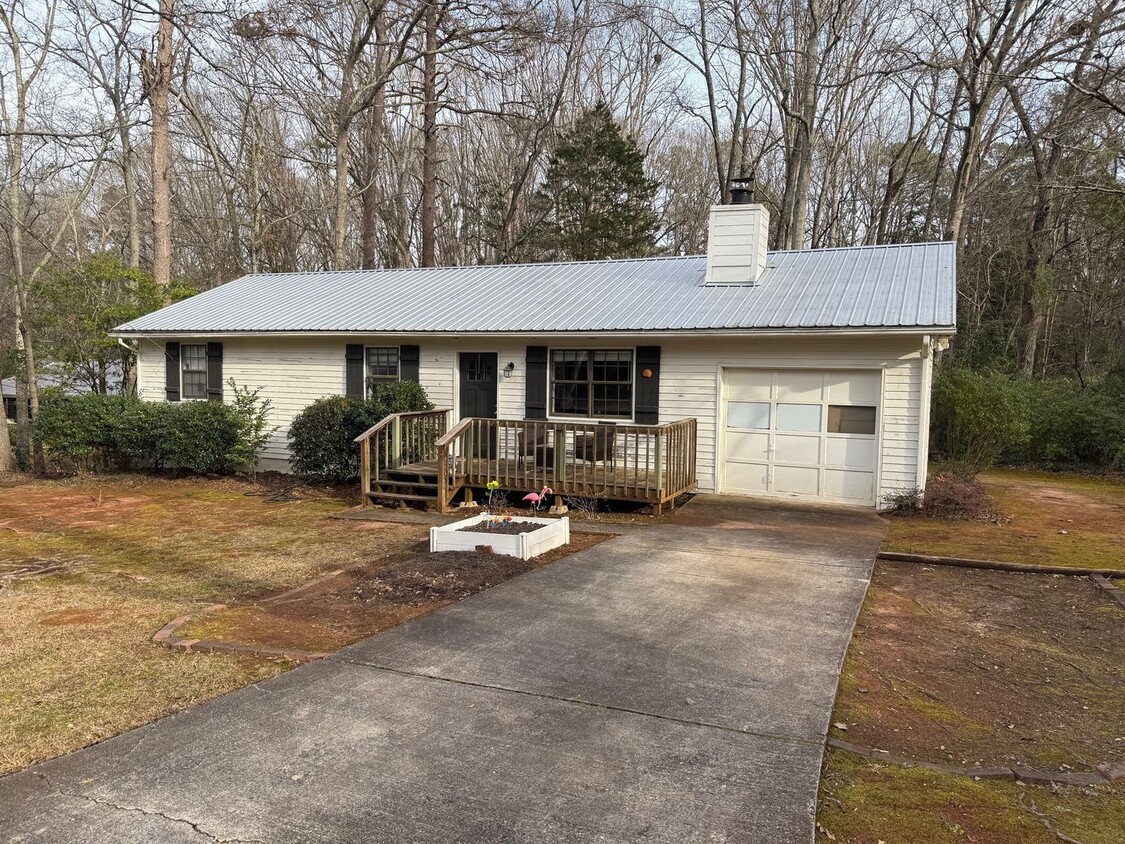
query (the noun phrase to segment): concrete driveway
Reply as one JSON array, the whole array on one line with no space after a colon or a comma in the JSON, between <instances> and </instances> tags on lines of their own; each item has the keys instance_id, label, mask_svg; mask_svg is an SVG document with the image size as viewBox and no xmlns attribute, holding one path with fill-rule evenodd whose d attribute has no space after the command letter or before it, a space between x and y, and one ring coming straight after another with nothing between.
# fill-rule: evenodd
<instances>
[{"instance_id":1,"label":"concrete driveway","mask_svg":"<svg viewBox=\"0 0 1125 844\"><path fill-rule=\"evenodd\" d=\"M860 510L780 507L701 495L668 524L622 536L341 651L330 658L0 781L0 841L99 842L677 842L811 842L820 763L839 667L867 586L882 531L873 513Z\"/></svg>"}]
</instances>

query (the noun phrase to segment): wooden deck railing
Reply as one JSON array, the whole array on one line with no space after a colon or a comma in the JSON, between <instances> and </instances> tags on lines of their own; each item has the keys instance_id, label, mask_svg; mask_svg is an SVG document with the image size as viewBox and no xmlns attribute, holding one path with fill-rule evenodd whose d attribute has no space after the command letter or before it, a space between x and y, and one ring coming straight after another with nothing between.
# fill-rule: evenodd
<instances>
[{"instance_id":1,"label":"wooden deck railing","mask_svg":"<svg viewBox=\"0 0 1125 844\"><path fill-rule=\"evenodd\" d=\"M436 440L439 507L447 512L456 492L463 487L483 487L493 480L504 490L514 492L536 491L549 486L556 495L649 502L657 508L695 487L696 419L690 418L655 426L552 421L467 418Z\"/></svg>"},{"instance_id":2,"label":"wooden deck railing","mask_svg":"<svg viewBox=\"0 0 1125 844\"><path fill-rule=\"evenodd\" d=\"M420 464L438 460L437 442L447 430L450 408L437 408L427 411L391 414L354 439L360 445L360 477L364 501L386 471L410 464Z\"/></svg>"}]
</instances>

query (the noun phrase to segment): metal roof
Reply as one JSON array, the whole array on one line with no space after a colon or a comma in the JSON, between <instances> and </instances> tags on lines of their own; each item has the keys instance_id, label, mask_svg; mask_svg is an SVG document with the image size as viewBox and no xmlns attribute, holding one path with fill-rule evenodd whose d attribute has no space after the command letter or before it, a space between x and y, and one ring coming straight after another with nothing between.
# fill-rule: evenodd
<instances>
[{"instance_id":1,"label":"metal roof","mask_svg":"<svg viewBox=\"0 0 1125 844\"><path fill-rule=\"evenodd\" d=\"M672 257L584 262L249 275L119 326L115 333L124 336L151 334L292 333L519 333L832 329L919 328L952 330L955 322L955 248L952 242L769 252L767 267L754 285L704 286L706 256Z\"/></svg>"}]
</instances>

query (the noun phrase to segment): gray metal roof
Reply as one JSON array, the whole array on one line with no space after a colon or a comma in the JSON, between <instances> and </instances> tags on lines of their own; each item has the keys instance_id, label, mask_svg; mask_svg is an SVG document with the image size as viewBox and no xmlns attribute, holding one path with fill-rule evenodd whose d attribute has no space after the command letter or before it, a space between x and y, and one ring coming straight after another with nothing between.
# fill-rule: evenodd
<instances>
[{"instance_id":1,"label":"gray metal roof","mask_svg":"<svg viewBox=\"0 0 1125 844\"><path fill-rule=\"evenodd\" d=\"M524 333L821 329L930 328L952 329L955 322L955 248L951 242L770 252L766 269L754 285L704 286L705 256L540 264L250 275L119 326L119 335L280 332L389 333Z\"/></svg>"}]
</instances>

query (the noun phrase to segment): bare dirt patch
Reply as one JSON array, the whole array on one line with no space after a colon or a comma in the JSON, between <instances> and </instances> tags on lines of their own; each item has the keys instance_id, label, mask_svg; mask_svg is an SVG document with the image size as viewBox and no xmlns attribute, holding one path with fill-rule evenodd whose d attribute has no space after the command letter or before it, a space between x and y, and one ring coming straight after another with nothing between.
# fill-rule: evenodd
<instances>
[{"instance_id":1,"label":"bare dirt patch","mask_svg":"<svg viewBox=\"0 0 1125 844\"><path fill-rule=\"evenodd\" d=\"M1125 611L1086 577L1021 574L889 563L878 565L845 662L832 721L847 726L830 732L846 741L891 752L895 756L963 767L986 766L1021 767L1047 771L1092 771L1094 763L1125 760L1125 711L1120 702L1125 684ZM828 750L817 819L841 841L933 841L1032 842L1061 840L1042 822L1083 844L1118 842L1125 817L1125 785L1050 790L1011 782L983 781L867 761L842 751Z\"/></svg>"},{"instance_id":2,"label":"bare dirt patch","mask_svg":"<svg viewBox=\"0 0 1125 844\"><path fill-rule=\"evenodd\" d=\"M609 538L605 535L573 534L571 543L527 561L503 555L474 552L427 553L425 543L419 543L398 554L357 566L276 599L264 595L255 602L211 612L179 630L181 638L228 641L246 645L311 652L329 652L466 597Z\"/></svg>"},{"instance_id":3,"label":"bare dirt patch","mask_svg":"<svg viewBox=\"0 0 1125 844\"><path fill-rule=\"evenodd\" d=\"M850 725L844 739L916 758L959 765L1015 765L1051 768L1125 758L1125 714L1120 695L1125 686L1125 612L1085 577L1018 574L889 563L877 567L844 670L836 717Z\"/></svg>"}]
</instances>

